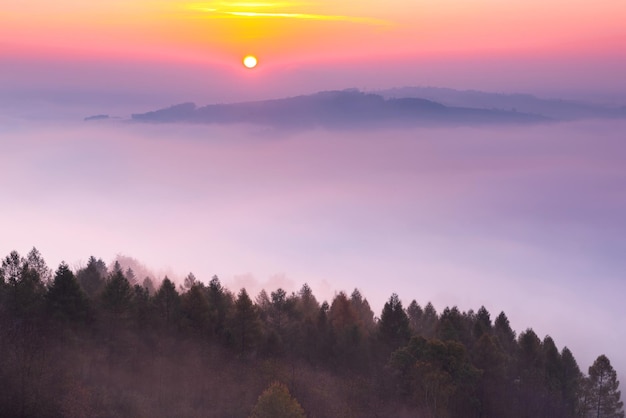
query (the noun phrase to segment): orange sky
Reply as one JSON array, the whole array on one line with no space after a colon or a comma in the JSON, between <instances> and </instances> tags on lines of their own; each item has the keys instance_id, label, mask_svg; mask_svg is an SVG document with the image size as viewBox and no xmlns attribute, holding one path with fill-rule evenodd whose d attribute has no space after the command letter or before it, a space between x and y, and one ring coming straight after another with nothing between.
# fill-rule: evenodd
<instances>
[{"instance_id":1,"label":"orange sky","mask_svg":"<svg viewBox=\"0 0 626 418\"><path fill-rule=\"evenodd\" d=\"M0 90L17 92L55 90L58 98L95 89L109 93L114 88L130 97L168 91L161 104L184 100L207 102L258 99L352 87L374 89L413 85L426 85L479 90L521 92L570 98L601 92L606 98L626 96L623 75L626 71L626 2L619 0L599 0L593 3L580 0L381 0L240 0L194 1L182 0L0 0ZM240 61L247 54L257 55L260 64L252 71L244 69Z\"/></svg>"},{"instance_id":2,"label":"orange sky","mask_svg":"<svg viewBox=\"0 0 626 418\"><path fill-rule=\"evenodd\" d=\"M546 0L462 0L314 1L224 1L202 2L144 0L80 2L69 0L3 0L0 10L0 40L5 51L23 54L57 54L92 57L113 56L135 56L166 57L170 59L227 60L252 52L265 61L288 61L306 58L325 60L379 56L408 55L428 56L434 54L452 55L473 53L490 54L506 51L526 54L530 52L555 54L577 51L582 53L601 50L609 53L622 54L626 43L626 2L609 0L594 2L582 1Z\"/></svg>"}]
</instances>

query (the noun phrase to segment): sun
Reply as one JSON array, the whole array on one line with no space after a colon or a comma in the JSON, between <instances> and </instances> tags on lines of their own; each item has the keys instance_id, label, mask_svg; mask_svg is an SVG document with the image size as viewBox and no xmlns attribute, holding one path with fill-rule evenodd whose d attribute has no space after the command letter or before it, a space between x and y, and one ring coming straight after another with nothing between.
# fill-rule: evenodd
<instances>
[{"instance_id":1,"label":"sun","mask_svg":"<svg viewBox=\"0 0 626 418\"><path fill-rule=\"evenodd\" d=\"M246 68L251 69L256 67L258 62L257 58L256 57L251 55L248 55L243 58L243 64Z\"/></svg>"}]
</instances>

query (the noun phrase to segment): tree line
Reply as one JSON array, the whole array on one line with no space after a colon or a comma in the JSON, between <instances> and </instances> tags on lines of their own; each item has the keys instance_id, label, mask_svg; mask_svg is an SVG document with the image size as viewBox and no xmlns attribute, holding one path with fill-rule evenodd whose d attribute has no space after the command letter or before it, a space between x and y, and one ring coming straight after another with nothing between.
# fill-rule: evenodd
<instances>
[{"instance_id":1,"label":"tree line","mask_svg":"<svg viewBox=\"0 0 626 418\"><path fill-rule=\"evenodd\" d=\"M430 301L423 306L413 299L405 309L397 294L392 294L377 318L358 288L350 294L338 292L330 302L319 302L307 283L291 294L280 288L251 297L244 287L234 294L215 275L206 284L190 273L178 288L167 276L158 284L149 277L137 278L131 268L123 270L118 262L109 269L102 260L91 256L85 266L74 271L64 262L52 273L39 252L34 248L24 257L13 251L2 260L0 280L0 409L5 416L26 417L120 416L329 417L391 416L444 417L624 417L617 375L608 358L601 354L584 374L567 346L559 350L550 335L542 339L530 328L516 335L503 311L493 319L485 307L465 312L451 306L438 313Z\"/></svg>"}]
</instances>

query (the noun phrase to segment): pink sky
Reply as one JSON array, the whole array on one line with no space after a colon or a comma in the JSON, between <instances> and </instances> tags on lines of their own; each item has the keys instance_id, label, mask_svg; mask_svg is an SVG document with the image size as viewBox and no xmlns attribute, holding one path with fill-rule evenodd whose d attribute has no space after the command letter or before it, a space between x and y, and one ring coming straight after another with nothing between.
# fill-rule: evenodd
<instances>
[{"instance_id":1,"label":"pink sky","mask_svg":"<svg viewBox=\"0 0 626 418\"><path fill-rule=\"evenodd\" d=\"M66 0L4 0L0 8L0 89L63 87L66 91L115 90L141 94L159 90L180 101L188 99L211 102L305 93L323 89L354 87L372 89L411 85L429 85L486 90L581 95L593 92L626 95L623 79L626 68L626 29L626 3L618 1L511 0L504 2L489 0L385 1L243 2L225 1L203 2L146 0L78 2ZM249 53L258 55L260 66L252 72L241 67L241 57Z\"/></svg>"}]
</instances>

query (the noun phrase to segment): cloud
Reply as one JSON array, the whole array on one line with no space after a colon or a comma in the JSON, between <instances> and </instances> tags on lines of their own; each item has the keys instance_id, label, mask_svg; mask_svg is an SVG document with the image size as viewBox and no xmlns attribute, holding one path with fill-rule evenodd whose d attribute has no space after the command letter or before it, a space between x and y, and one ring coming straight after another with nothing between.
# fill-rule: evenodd
<instances>
[{"instance_id":1,"label":"cloud","mask_svg":"<svg viewBox=\"0 0 626 418\"><path fill-rule=\"evenodd\" d=\"M217 2L213 3L197 3L187 6L191 10L204 13L213 18L268 18L291 19L306 20L346 22L371 25L384 26L390 25L391 22L381 19L365 17L293 12L284 11L286 9L301 5L296 3L278 2ZM267 9L276 9L272 11L264 11Z\"/></svg>"}]
</instances>

